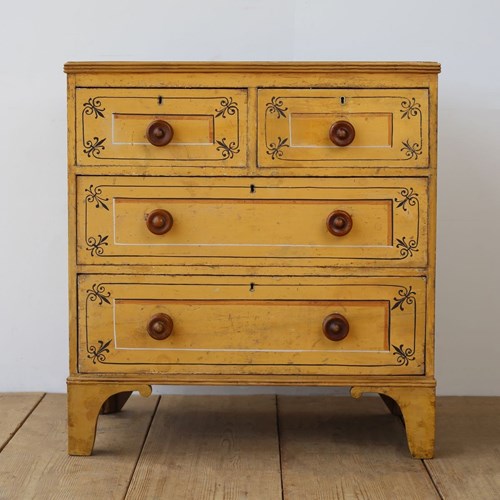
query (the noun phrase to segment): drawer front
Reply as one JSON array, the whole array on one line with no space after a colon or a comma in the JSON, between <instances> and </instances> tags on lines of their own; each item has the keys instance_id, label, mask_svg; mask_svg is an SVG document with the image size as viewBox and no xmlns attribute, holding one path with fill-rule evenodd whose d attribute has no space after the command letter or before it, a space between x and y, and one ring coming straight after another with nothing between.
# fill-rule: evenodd
<instances>
[{"instance_id":1,"label":"drawer front","mask_svg":"<svg viewBox=\"0 0 500 500\"><path fill-rule=\"evenodd\" d=\"M213 264L215 259L232 259L233 264L264 263L263 259L274 259L276 265L289 265L291 259L301 259L301 265L325 264L422 267L427 264L427 180L422 178L391 179L279 180L274 181L226 179L167 179L118 177L112 178L78 177L78 262L84 264L128 263L147 264L171 264L175 258L190 259L194 262ZM172 227L162 226L162 219L154 220L160 224L156 229L150 225L158 211L171 217ZM338 232L331 224L348 224Z\"/></svg>"},{"instance_id":2,"label":"drawer front","mask_svg":"<svg viewBox=\"0 0 500 500\"><path fill-rule=\"evenodd\" d=\"M81 166L116 165L155 166L211 166L244 167L246 163L247 91L238 89L129 89L79 88L76 92L76 163ZM163 146L153 145L148 138L149 127L157 120L169 123L174 134L169 143ZM161 139L161 132L152 127L150 133Z\"/></svg>"},{"instance_id":3,"label":"drawer front","mask_svg":"<svg viewBox=\"0 0 500 500\"><path fill-rule=\"evenodd\" d=\"M303 278L299 281L291 279L261 278L252 283L241 278L196 278L156 276L79 275L79 368L81 372L176 372L239 373L422 374L424 369L425 309L425 278L326 278L321 281ZM325 335L336 336L340 330L343 340L331 340Z\"/></svg>"},{"instance_id":4,"label":"drawer front","mask_svg":"<svg viewBox=\"0 0 500 500\"><path fill-rule=\"evenodd\" d=\"M429 140L428 89L403 88L399 89L337 89L260 89L258 96L258 163L261 168L292 167L339 167L354 166L367 168L372 167L429 167ZM330 137L331 126L342 121L350 123L353 128L342 136L342 131L333 134L338 146ZM343 145L351 140L350 144Z\"/></svg>"}]
</instances>

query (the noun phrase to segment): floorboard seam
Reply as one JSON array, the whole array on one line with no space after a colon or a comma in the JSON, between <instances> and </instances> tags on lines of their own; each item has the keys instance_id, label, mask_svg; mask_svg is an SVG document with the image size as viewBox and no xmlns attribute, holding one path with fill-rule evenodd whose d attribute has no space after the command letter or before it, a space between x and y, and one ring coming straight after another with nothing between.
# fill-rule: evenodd
<instances>
[{"instance_id":1,"label":"floorboard seam","mask_svg":"<svg viewBox=\"0 0 500 500\"><path fill-rule=\"evenodd\" d=\"M148 437L150 432L153 421L156 415L159 404L162 396L158 396L157 402L151 416L150 421L141 446L129 478L129 480L123 498L125 500L127 497L129 492L130 486L134 477L139 461L141 457Z\"/></svg>"},{"instance_id":2,"label":"floorboard seam","mask_svg":"<svg viewBox=\"0 0 500 500\"><path fill-rule=\"evenodd\" d=\"M280 428L279 411L278 400L278 396L276 393L275 397L276 413L276 424L278 444L279 462L280 473L281 491L281 500L284 500L284 486L283 477L282 456L281 437Z\"/></svg>"},{"instance_id":3,"label":"floorboard seam","mask_svg":"<svg viewBox=\"0 0 500 500\"><path fill-rule=\"evenodd\" d=\"M39 405L46 395L46 393L43 393L39 400L36 403L33 407L27 414L23 420L21 421L12 434L0 448L0 453L2 452L14 437L28 419Z\"/></svg>"},{"instance_id":4,"label":"floorboard seam","mask_svg":"<svg viewBox=\"0 0 500 500\"><path fill-rule=\"evenodd\" d=\"M426 460L421 460L426 471L438 495L441 500L444 500L445 497L442 495L427 465Z\"/></svg>"}]
</instances>

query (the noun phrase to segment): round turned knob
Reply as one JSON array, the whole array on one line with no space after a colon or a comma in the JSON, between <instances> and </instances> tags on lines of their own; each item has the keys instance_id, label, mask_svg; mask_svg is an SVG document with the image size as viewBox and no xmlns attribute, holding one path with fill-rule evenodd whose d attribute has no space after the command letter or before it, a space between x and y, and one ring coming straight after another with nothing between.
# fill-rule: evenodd
<instances>
[{"instance_id":1,"label":"round turned knob","mask_svg":"<svg viewBox=\"0 0 500 500\"><path fill-rule=\"evenodd\" d=\"M148 214L146 221L147 226L150 231L155 234L160 235L167 233L171 229L173 225L173 218L171 214L167 211L162 209L157 209Z\"/></svg>"},{"instance_id":2,"label":"round turned knob","mask_svg":"<svg viewBox=\"0 0 500 500\"><path fill-rule=\"evenodd\" d=\"M173 321L169 315L162 313L160 313L153 316L150 320L147 326L147 330L149 335L153 338L157 340L163 340L167 338L171 335L173 328Z\"/></svg>"},{"instance_id":3,"label":"round turned knob","mask_svg":"<svg viewBox=\"0 0 500 500\"><path fill-rule=\"evenodd\" d=\"M354 127L350 122L344 121L336 121L331 127L329 133L330 140L336 145L342 147L347 146L352 143L355 137L355 131Z\"/></svg>"},{"instance_id":4,"label":"round turned knob","mask_svg":"<svg viewBox=\"0 0 500 500\"><path fill-rule=\"evenodd\" d=\"M329 315L324 319L322 327L324 335L330 340L335 341L339 341L344 339L348 335L349 329L349 324L346 318L340 314L334 313Z\"/></svg>"},{"instance_id":5,"label":"round turned knob","mask_svg":"<svg viewBox=\"0 0 500 500\"><path fill-rule=\"evenodd\" d=\"M328 231L332 234L336 236L343 236L347 234L351 231L353 224L352 218L347 212L340 210L336 210L331 213L327 218L326 223Z\"/></svg>"},{"instance_id":6,"label":"round turned knob","mask_svg":"<svg viewBox=\"0 0 500 500\"><path fill-rule=\"evenodd\" d=\"M148 140L152 145L157 146L164 146L168 144L173 138L173 130L170 124L163 120L154 120L148 127L146 135Z\"/></svg>"}]
</instances>

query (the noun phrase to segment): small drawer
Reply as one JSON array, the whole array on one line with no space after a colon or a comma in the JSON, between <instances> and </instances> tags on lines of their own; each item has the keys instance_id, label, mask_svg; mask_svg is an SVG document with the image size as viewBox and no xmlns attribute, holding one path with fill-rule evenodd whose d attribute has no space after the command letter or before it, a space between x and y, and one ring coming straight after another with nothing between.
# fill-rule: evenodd
<instances>
[{"instance_id":1,"label":"small drawer","mask_svg":"<svg viewBox=\"0 0 500 500\"><path fill-rule=\"evenodd\" d=\"M238 89L127 89L79 88L76 92L76 163L81 166L116 165L153 166L205 166L245 167L246 158L247 91Z\"/></svg>"},{"instance_id":2,"label":"small drawer","mask_svg":"<svg viewBox=\"0 0 500 500\"><path fill-rule=\"evenodd\" d=\"M427 180L422 178L386 179L283 180L272 183L259 179L198 179L197 183L183 179L134 178L132 182L128 177L103 178L86 176L78 178L78 262L84 264L167 264L180 257L182 261L212 264L218 259L232 259L232 263L262 265L264 259L274 259L276 265L289 265L290 260L300 260L300 265L324 264L349 266L424 266L427 261Z\"/></svg>"},{"instance_id":3,"label":"small drawer","mask_svg":"<svg viewBox=\"0 0 500 500\"><path fill-rule=\"evenodd\" d=\"M158 372L188 369L195 373L211 365L222 371L257 373L272 365L274 373L301 373L301 366L320 366L331 374L357 373L402 374L421 374L424 368L425 308L425 278L353 278L295 279L259 278L252 282L245 278L204 277L80 275L79 280L79 367L82 372Z\"/></svg>"},{"instance_id":4,"label":"small drawer","mask_svg":"<svg viewBox=\"0 0 500 500\"><path fill-rule=\"evenodd\" d=\"M290 167L344 167L348 166L369 167L429 167L428 89L403 89L260 89L258 96L258 163L261 168Z\"/></svg>"}]
</instances>

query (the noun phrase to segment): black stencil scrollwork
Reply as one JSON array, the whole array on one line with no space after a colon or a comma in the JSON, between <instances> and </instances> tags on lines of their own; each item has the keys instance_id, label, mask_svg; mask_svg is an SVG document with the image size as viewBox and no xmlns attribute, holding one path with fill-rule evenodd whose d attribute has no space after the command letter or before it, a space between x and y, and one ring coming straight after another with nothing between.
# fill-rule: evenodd
<instances>
[{"instance_id":1,"label":"black stencil scrollwork","mask_svg":"<svg viewBox=\"0 0 500 500\"><path fill-rule=\"evenodd\" d=\"M86 139L85 124L86 121L85 116L94 116L95 119L100 118L104 118L104 114L105 108L102 107L102 104L98 97L93 98L91 97L88 101L83 104L82 117L82 135L83 151L88 157L99 158L101 152L106 149L104 145L106 138L100 138L94 135L93 139Z\"/></svg>"},{"instance_id":2,"label":"black stencil scrollwork","mask_svg":"<svg viewBox=\"0 0 500 500\"><path fill-rule=\"evenodd\" d=\"M418 252L418 242L414 239L410 239L407 241L405 235L401 238L396 238L396 248L400 249L400 254L404 260L407 256L412 257L414 252Z\"/></svg>"},{"instance_id":3,"label":"black stencil scrollwork","mask_svg":"<svg viewBox=\"0 0 500 500\"><path fill-rule=\"evenodd\" d=\"M224 159L229 159L233 158L235 154L239 153L239 151L237 143L233 141L226 143L226 139L225 137L220 140L216 140L218 145L216 149L221 152Z\"/></svg>"},{"instance_id":4,"label":"black stencil scrollwork","mask_svg":"<svg viewBox=\"0 0 500 500\"><path fill-rule=\"evenodd\" d=\"M413 348L409 347L405 348L402 343L399 347L393 344L392 345L395 351L393 354L397 356L396 361L399 366L408 366L409 362L415 360L415 353Z\"/></svg>"},{"instance_id":5,"label":"black stencil scrollwork","mask_svg":"<svg viewBox=\"0 0 500 500\"><path fill-rule=\"evenodd\" d=\"M397 204L396 208L403 208L404 211L408 211L407 206L414 207L418 202L418 194L414 192L413 188L403 188L399 193L402 197L401 199L395 198L394 200Z\"/></svg>"},{"instance_id":6,"label":"black stencil scrollwork","mask_svg":"<svg viewBox=\"0 0 500 500\"><path fill-rule=\"evenodd\" d=\"M286 119L286 115L285 112L289 109L286 107L284 107L284 104L282 98L278 97L272 97L270 102L266 104L266 111L272 114L276 113L275 114L278 119L282 117Z\"/></svg>"},{"instance_id":7,"label":"black stencil scrollwork","mask_svg":"<svg viewBox=\"0 0 500 500\"><path fill-rule=\"evenodd\" d=\"M402 141L403 147L399 150L403 152L404 152L407 159L417 159L420 154L421 156L422 152L422 145L418 143L414 143L412 144L408 138L407 141Z\"/></svg>"},{"instance_id":8,"label":"black stencil scrollwork","mask_svg":"<svg viewBox=\"0 0 500 500\"><path fill-rule=\"evenodd\" d=\"M401 119L405 118L409 119L412 117L421 116L420 104L415 101L417 100L413 97L414 98L407 98L402 101L401 104L402 109L400 110L402 114Z\"/></svg>"},{"instance_id":9,"label":"black stencil scrollwork","mask_svg":"<svg viewBox=\"0 0 500 500\"><path fill-rule=\"evenodd\" d=\"M220 101L221 109L215 109L216 113L215 117L223 116L222 117L222 118L226 118L226 112L228 116L229 115L234 115L238 110L237 103L233 101L232 97L225 97Z\"/></svg>"},{"instance_id":10,"label":"black stencil scrollwork","mask_svg":"<svg viewBox=\"0 0 500 500\"><path fill-rule=\"evenodd\" d=\"M97 364L97 361L104 362L106 358L106 354L110 352L108 348L111 342L111 339L106 342L102 341L103 340L98 340L98 347L91 345L87 350L88 354L88 358L92 360L93 364Z\"/></svg>"},{"instance_id":11,"label":"black stencil scrollwork","mask_svg":"<svg viewBox=\"0 0 500 500\"><path fill-rule=\"evenodd\" d=\"M418 252L418 245L419 225L420 215L418 194L414 192L413 188L404 188L399 191L399 196L393 199L397 203L396 208L402 208L404 212L409 212L409 207L417 207L418 212L416 216L417 223L416 234L416 238L411 237L407 240L407 236L403 236L400 238L396 238L396 248L400 250L400 254L402 259L413 256L414 252Z\"/></svg>"},{"instance_id":12,"label":"black stencil scrollwork","mask_svg":"<svg viewBox=\"0 0 500 500\"><path fill-rule=\"evenodd\" d=\"M404 312L405 310L405 306L413 306L413 347L405 347L404 344L397 345L391 344L394 351L393 353L396 357L396 363L401 366L408 366L409 362L415 360L416 332L416 311L417 307L416 298L416 294L411 285L407 287L403 286L398 290L397 296L393 298L394 302L393 306L391 307L391 311L396 310Z\"/></svg>"},{"instance_id":13,"label":"black stencil scrollwork","mask_svg":"<svg viewBox=\"0 0 500 500\"><path fill-rule=\"evenodd\" d=\"M98 305L102 305L104 303L111 304L109 298L111 294L105 289L104 285L100 284L94 284L91 288L87 290L87 299L93 302L99 301Z\"/></svg>"},{"instance_id":14,"label":"black stencil scrollwork","mask_svg":"<svg viewBox=\"0 0 500 500\"><path fill-rule=\"evenodd\" d=\"M89 158L92 157L96 158L100 155L101 151L105 149L104 143L106 139L99 139L98 137L94 137L93 140L88 140L84 142L84 152Z\"/></svg>"},{"instance_id":15,"label":"black stencil scrollwork","mask_svg":"<svg viewBox=\"0 0 500 500\"><path fill-rule=\"evenodd\" d=\"M99 234L96 238L92 236L87 238L87 246L88 244L87 250L91 252L91 256L101 256L104 251L103 247L108 245L107 238L108 240L108 235L103 236Z\"/></svg>"},{"instance_id":16,"label":"black stencil scrollwork","mask_svg":"<svg viewBox=\"0 0 500 500\"><path fill-rule=\"evenodd\" d=\"M276 142L271 143L267 146L268 150L267 149L267 154L270 155L273 160L277 158L281 158L283 155L283 148L288 147L290 146L287 144L288 138L284 138L278 137Z\"/></svg>"},{"instance_id":17,"label":"black stencil scrollwork","mask_svg":"<svg viewBox=\"0 0 500 500\"><path fill-rule=\"evenodd\" d=\"M98 345L89 345L88 328L88 306L89 302L96 302L99 307L105 303L110 305L110 292L106 290L105 285L94 283L91 288L87 290L86 307L85 337L86 339L86 348L88 355L87 357L92 360L93 364L96 364L97 362L104 363L106 359L106 355L110 352L109 346L112 341L111 339L106 342L102 340L97 341Z\"/></svg>"},{"instance_id":18,"label":"black stencil scrollwork","mask_svg":"<svg viewBox=\"0 0 500 500\"><path fill-rule=\"evenodd\" d=\"M91 203L96 203L95 207L98 208L103 207L104 209L109 211L109 209L105 202L110 200L107 198L102 197L102 189L98 186L94 187L93 185L90 185L89 188L85 189L85 192L89 193L86 198L86 202Z\"/></svg>"},{"instance_id":19,"label":"black stencil scrollwork","mask_svg":"<svg viewBox=\"0 0 500 500\"><path fill-rule=\"evenodd\" d=\"M413 117L419 117L420 141L414 142L409 139L402 141L402 147L399 151L403 152L407 160L417 159L422 153L423 136L422 125L422 112L420 103L416 102L416 100L413 96L412 98L404 98L401 102L401 119L409 119Z\"/></svg>"},{"instance_id":20,"label":"black stencil scrollwork","mask_svg":"<svg viewBox=\"0 0 500 500\"><path fill-rule=\"evenodd\" d=\"M398 291L398 296L393 299L395 302L390 310L399 309L404 312L404 305L411 305L415 303L416 292L412 291L412 286L407 287L409 288L403 287Z\"/></svg>"},{"instance_id":21,"label":"black stencil scrollwork","mask_svg":"<svg viewBox=\"0 0 500 500\"><path fill-rule=\"evenodd\" d=\"M97 98L89 98L89 100L83 104L83 113L87 115L94 115L95 119L100 117L104 118L104 114L105 108L102 107L101 101Z\"/></svg>"}]
</instances>

